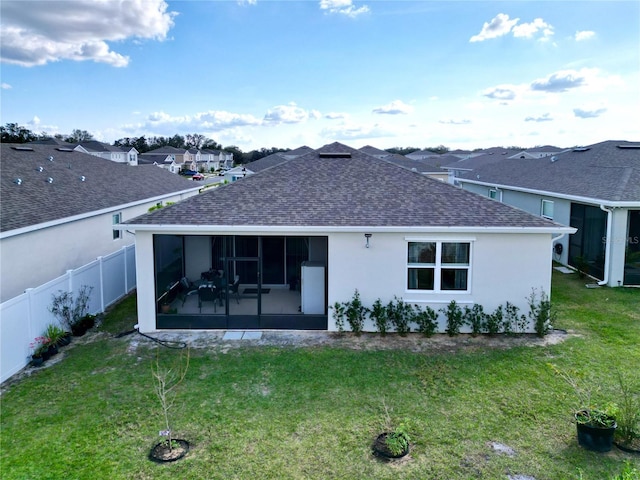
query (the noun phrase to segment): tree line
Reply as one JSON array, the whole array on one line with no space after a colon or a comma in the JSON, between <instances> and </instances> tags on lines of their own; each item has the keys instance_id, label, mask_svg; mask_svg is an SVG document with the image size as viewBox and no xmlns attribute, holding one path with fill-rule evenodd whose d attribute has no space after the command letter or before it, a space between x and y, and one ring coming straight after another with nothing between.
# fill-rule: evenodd
<instances>
[{"instance_id":1,"label":"tree line","mask_svg":"<svg viewBox=\"0 0 640 480\"><path fill-rule=\"evenodd\" d=\"M258 149L245 152L235 145L224 146L202 134L194 133L183 135L176 134L170 137L154 136L124 137L114 141L112 145L120 147L133 147L141 154L162 147L169 146L182 149L217 150L233 153L235 162L246 164L260 159L275 153L286 152L291 150L275 147ZM80 143L95 140L92 134L86 130L74 129L70 135L57 134L52 137L45 132L38 134L17 123L7 123L0 127L1 137L1 143L25 143L50 138L54 138L69 143ZM406 155L422 149L413 147L395 147L384 150L390 153L395 154ZM425 149L436 153L445 153L450 150L443 145Z\"/></svg>"}]
</instances>

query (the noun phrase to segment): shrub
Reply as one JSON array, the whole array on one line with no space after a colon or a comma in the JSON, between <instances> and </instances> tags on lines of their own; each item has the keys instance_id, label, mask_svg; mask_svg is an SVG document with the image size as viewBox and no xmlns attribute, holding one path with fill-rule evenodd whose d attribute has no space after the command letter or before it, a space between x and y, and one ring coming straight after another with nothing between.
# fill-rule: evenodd
<instances>
[{"instance_id":1,"label":"shrub","mask_svg":"<svg viewBox=\"0 0 640 480\"><path fill-rule=\"evenodd\" d=\"M399 335L404 336L410 331L409 323L413 316L413 306L404 302L401 298L394 296L394 300L389 302L386 308L389 321L394 326L395 330Z\"/></svg>"},{"instance_id":2,"label":"shrub","mask_svg":"<svg viewBox=\"0 0 640 480\"><path fill-rule=\"evenodd\" d=\"M369 311L369 317L373 322L376 326L377 329L383 336L386 335L389 323L389 320L387 316L387 311L385 307L382 303L378 297L374 303L372 307Z\"/></svg>"},{"instance_id":3,"label":"shrub","mask_svg":"<svg viewBox=\"0 0 640 480\"><path fill-rule=\"evenodd\" d=\"M527 326L527 317L524 315L519 315L519 307L507 301L504 311L503 322L503 330L505 334L523 333Z\"/></svg>"},{"instance_id":4,"label":"shrub","mask_svg":"<svg viewBox=\"0 0 640 480\"><path fill-rule=\"evenodd\" d=\"M463 312L461 308L455 300L451 300L447 307L439 310L446 316L447 323L446 332L450 337L456 335L460 333L460 329L463 324Z\"/></svg>"},{"instance_id":5,"label":"shrub","mask_svg":"<svg viewBox=\"0 0 640 480\"><path fill-rule=\"evenodd\" d=\"M537 296L536 289L533 287L531 294L527 297L529 308L528 316L530 320L534 325L536 333L539 337L544 337L552 329L552 325L556 317L556 312L552 310L551 303L549 296L541 288L540 295L540 300L537 302Z\"/></svg>"},{"instance_id":6,"label":"shrub","mask_svg":"<svg viewBox=\"0 0 640 480\"><path fill-rule=\"evenodd\" d=\"M75 299L72 292L59 290L57 295L55 294L52 295L52 303L49 309L53 315L57 317L61 325L69 331L71 331L72 327L79 322L87 315L90 296L93 289L91 286L83 285L80 288Z\"/></svg>"},{"instance_id":7,"label":"shrub","mask_svg":"<svg viewBox=\"0 0 640 480\"><path fill-rule=\"evenodd\" d=\"M437 321L438 314L430 307L426 306L422 308L416 305L414 308L414 320L418 327L418 332L419 332L428 337L432 336L436 331L438 326Z\"/></svg>"},{"instance_id":8,"label":"shrub","mask_svg":"<svg viewBox=\"0 0 640 480\"><path fill-rule=\"evenodd\" d=\"M346 314L346 308L344 303L339 302L335 302L333 306L335 323L339 333L344 333L344 329Z\"/></svg>"},{"instance_id":9,"label":"shrub","mask_svg":"<svg viewBox=\"0 0 640 480\"><path fill-rule=\"evenodd\" d=\"M486 314L484 312L482 305L478 304L474 304L471 308L465 306L463 315L463 319L464 323L470 326L472 335L475 336L481 333L483 326L486 322L485 321Z\"/></svg>"},{"instance_id":10,"label":"shrub","mask_svg":"<svg viewBox=\"0 0 640 480\"><path fill-rule=\"evenodd\" d=\"M362 304L358 290L356 288L352 300L345 302L336 302L333 307L334 311L334 316L339 333L344 333L345 319L349 324L351 331L357 335L361 334L368 311L368 309Z\"/></svg>"},{"instance_id":11,"label":"shrub","mask_svg":"<svg viewBox=\"0 0 640 480\"><path fill-rule=\"evenodd\" d=\"M485 315L484 320L483 330L489 334L494 335L499 333L502 326L503 320L503 306L501 305L496 308L493 313Z\"/></svg>"}]
</instances>

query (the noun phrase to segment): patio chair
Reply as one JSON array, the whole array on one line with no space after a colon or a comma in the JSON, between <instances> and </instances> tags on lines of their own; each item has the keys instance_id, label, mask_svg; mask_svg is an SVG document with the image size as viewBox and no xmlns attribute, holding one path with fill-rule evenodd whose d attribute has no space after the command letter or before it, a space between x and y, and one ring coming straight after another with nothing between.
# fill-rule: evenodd
<instances>
[{"instance_id":1,"label":"patio chair","mask_svg":"<svg viewBox=\"0 0 640 480\"><path fill-rule=\"evenodd\" d=\"M219 290L214 287L207 285L202 285L197 289L198 295L198 304L200 313L202 313L202 303L206 301L213 302L214 308L214 312L217 312L217 305L219 298Z\"/></svg>"},{"instance_id":2,"label":"patio chair","mask_svg":"<svg viewBox=\"0 0 640 480\"><path fill-rule=\"evenodd\" d=\"M233 282L234 283L229 285L229 293L235 295L237 303L239 304L240 297L239 290L240 280L240 276L236 275Z\"/></svg>"},{"instance_id":3,"label":"patio chair","mask_svg":"<svg viewBox=\"0 0 640 480\"><path fill-rule=\"evenodd\" d=\"M186 301L186 300L189 295L196 294L198 290L198 286L192 282L186 277L181 277L180 282L178 295L182 302L183 307Z\"/></svg>"}]
</instances>

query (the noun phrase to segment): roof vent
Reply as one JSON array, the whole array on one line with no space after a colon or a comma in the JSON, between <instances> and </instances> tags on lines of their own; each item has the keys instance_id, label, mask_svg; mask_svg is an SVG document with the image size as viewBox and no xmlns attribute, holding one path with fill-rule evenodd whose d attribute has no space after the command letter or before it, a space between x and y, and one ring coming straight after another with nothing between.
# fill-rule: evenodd
<instances>
[{"instance_id":1,"label":"roof vent","mask_svg":"<svg viewBox=\"0 0 640 480\"><path fill-rule=\"evenodd\" d=\"M38 166L36 169L36 171L41 172L43 172L44 168L42 166Z\"/></svg>"},{"instance_id":2,"label":"roof vent","mask_svg":"<svg viewBox=\"0 0 640 480\"><path fill-rule=\"evenodd\" d=\"M626 144L622 145L617 145L618 148L623 149L640 149L640 144Z\"/></svg>"},{"instance_id":3,"label":"roof vent","mask_svg":"<svg viewBox=\"0 0 640 480\"><path fill-rule=\"evenodd\" d=\"M65 147L59 147L55 149L62 152L73 152L74 150L73 148Z\"/></svg>"},{"instance_id":4,"label":"roof vent","mask_svg":"<svg viewBox=\"0 0 640 480\"><path fill-rule=\"evenodd\" d=\"M20 178L16 178L14 181L15 184L20 185L22 184L22 179Z\"/></svg>"},{"instance_id":5,"label":"roof vent","mask_svg":"<svg viewBox=\"0 0 640 480\"><path fill-rule=\"evenodd\" d=\"M319 153L319 158L351 158L351 153L347 152L323 152Z\"/></svg>"},{"instance_id":6,"label":"roof vent","mask_svg":"<svg viewBox=\"0 0 640 480\"><path fill-rule=\"evenodd\" d=\"M33 151L33 148L31 147L20 145L16 146L12 146L11 148L17 151Z\"/></svg>"},{"instance_id":7,"label":"roof vent","mask_svg":"<svg viewBox=\"0 0 640 480\"><path fill-rule=\"evenodd\" d=\"M551 156L550 161L551 159L552 164L553 163L557 161L557 157L555 156Z\"/></svg>"},{"instance_id":8,"label":"roof vent","mask_svg":"<svg viewBox=\"0 0 640 480\"><path fill-rule=\"evenodd\" d=\"M54 159L54 158L53 156L49 156L48 159L51 163Z\"/></svg>"},{"instance_id":9,"label":"roof vent","mask_svg":"<svg viewBox=\"0 0 640 480\"><path fill-rule=\"evenodd\" d=\"M80 176L80 181L83 182L87 179L86 178L85 176Z\"/></svg>"},{"instance_id":10,"label":"roof vent","mask_svg":"<svg viewBox=\"0 0 640 480\"><path fill-rule=\"evenodd\" d=\"M573 150L575 152L582 152L587 151L591 148L587 147L574 147Z\"/></svg>"},{"instance_id":11,"label":"roof vent","mask_svg":"<svg viewBox=\"0 0 640 480\"><path fill-rule=\"evenodd\" d=\"M53 179L52 177L48 177L46 181L47 183L51 184L53 183Z\"/></svg>"}]
</instances>

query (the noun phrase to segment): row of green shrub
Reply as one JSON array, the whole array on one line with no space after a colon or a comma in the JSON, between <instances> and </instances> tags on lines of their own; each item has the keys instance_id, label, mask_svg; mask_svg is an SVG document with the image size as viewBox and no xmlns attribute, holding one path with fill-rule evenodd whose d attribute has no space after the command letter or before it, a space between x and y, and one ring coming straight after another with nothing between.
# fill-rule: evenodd
<instances>
[{"instance_id":1,"label":"row of green shrub","mask_svg":"<svg viewBox=\"0 0 640 480\"><path fill-rule=\"evenodd\" d=\"M479 304L462 307L454 300L436 312L432 307L411 304L396 296L385 305L378 297L371 307L364 306L357 288L351 300L344 302L335 302L332 307L337 329L340 333L344 332L347 323L354 334L361 334L367 319L371 320L380 334L384 335L391 329L403 336L411 331L411 325L417 325L417 331L429 337L437 332L439 312L446 318L446 333L451 336L459 334L464 326L470 327L471 335L486 334L512 334L525 333L530 324L533 324L536 334L541 337L547 334L551 329L555 314L551 307L551 303L547 294L541 289L539 297L535 288L527 298L529 309L526 314L521 314L519 307L509 302L499 306L491 313L485 312L483 306Z\"/></svg>"}]
</instances>

